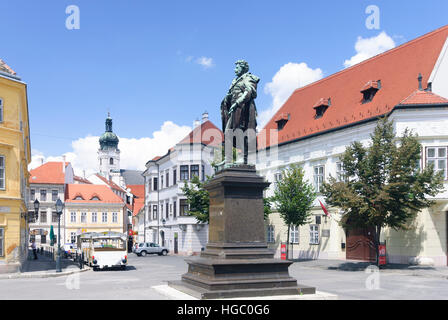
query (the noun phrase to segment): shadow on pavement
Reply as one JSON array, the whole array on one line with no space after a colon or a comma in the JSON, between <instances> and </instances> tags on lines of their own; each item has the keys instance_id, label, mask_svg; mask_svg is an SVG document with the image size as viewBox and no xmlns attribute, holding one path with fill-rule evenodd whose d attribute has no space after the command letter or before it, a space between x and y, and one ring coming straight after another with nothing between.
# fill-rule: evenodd
<instances>
[{"instance_id":1,"label":"shadow on pavement","mask_svg":"<svg viewBox=\"0 0 448 320\"><path fill-rule=\"evenodd\" d=\"M27 272L36 272L55 271L56 267L56 262L50 257L44 255L38 254L38 259L27 260L23 266L22 273ZM61 270L65 269L69 267L77 267L78 265L77 263L71 260L61 257Z\"/></svg>"},{"instance_id":2,"label":"shadow on pavement","mask_svg":"<svg viewBox=\"0 0 448 320\"><path fill-rule=\"evenodd\" d=\"M293 259L294 263L302 264L305 266L322 268L330 270L351 271L364 271L367 267L372 266L376 266L376 263L362 261L356 262L352 261L348 262L347 261L327 260L298 259L297 259ZM436 270L436 268L429 266L423 266L403 264L388 264L380 267L381 270Z\"/></svg>"}]
</instances>

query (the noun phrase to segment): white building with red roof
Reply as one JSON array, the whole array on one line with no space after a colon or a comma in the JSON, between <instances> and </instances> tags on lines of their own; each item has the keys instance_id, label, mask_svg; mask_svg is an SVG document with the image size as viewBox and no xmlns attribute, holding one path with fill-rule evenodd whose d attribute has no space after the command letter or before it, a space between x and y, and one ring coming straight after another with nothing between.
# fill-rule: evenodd
<instances>
[{"instance_id":1,"label":"white building with red roof","mask_svg":"<svg viewBox=\"0 0 448 320\"><path fill-rule=\"evenodd\" d=\"M188 255L200 252L205 246L208 240L208 225L200 223L193 217L188 214L188 206L186 198L181 190L184 184L189 182L195 174L203 181L214 172L211 164L215 155L215 150L220 147L223 139L222 132L208 118L208 113L203 113L202 122L198 122L191 132L164 155L156 157L146 163L146 170L143 174L145 178L145 207L138 219L138 227L139 241L153 242L169 248L171 252Z\"/></svg>"},{"instance_id":2,"label":"white building with red roof","mask_svg":"<svg viewBox=\"0 0 448 320\"><path fill-rule=\"evenodd\" d=\"M349 144L357 140L367 144L379 116L389 115L394 121L396 134L401 135L406 127L414 131L422 144L421 166L435 163L436 169L445 173L445 186L448 187L448 40L448 25L323 79L296 90L260 132L258 136L258 149L257 171L272 183L266 194L272 195L276 179L281 179L281 170L293 163L298 163L304 168L306 177L314 184L317 191L329 176L337 177L344 173L339 158ZM384 230L381 240L387 244L387 258L390 263L416 263L423 262L436 265L447 265L448 227L448 190L436 196L436 206L419 212L409 231ZM338 208L328 208L332 217L326 218L318 201L326 202L320 194L314 204L311 223L291 230L290 241L294 243L293 258L325 258L371 260L374 252L369 244L371 236L367 229L347 234L338 224L341 217ZM287 228L277 214L270 215L267 225L267 239L271 247L280 255L280 243L286 241Z\"/></svg>"},{"instance_id":3,"label":"white building with red roof","mask_svg":"<svg viewBox=\"0 0 448 320\"><path fill-rule=\"evenodd\" d=\"M37 244L50 245L49 233L52 225L57 236L58 217L56 213L55 203L59 198L64 202L66 185L74 182L74 174L73 169L70 163L61 161L63 162L50 162L44 163L40 166L34 169L30 170L30 176L29 180L30 186L30 194L28 206L29 212L34 214L34 207L33 203L37 199L40 204L38 215L35 219L35 222L30 224L30 237L35 240ZM64 216L61 216L61 235L64 235ZM60 241L64 244L65 237Z\"/></svg>"}]
</instances>

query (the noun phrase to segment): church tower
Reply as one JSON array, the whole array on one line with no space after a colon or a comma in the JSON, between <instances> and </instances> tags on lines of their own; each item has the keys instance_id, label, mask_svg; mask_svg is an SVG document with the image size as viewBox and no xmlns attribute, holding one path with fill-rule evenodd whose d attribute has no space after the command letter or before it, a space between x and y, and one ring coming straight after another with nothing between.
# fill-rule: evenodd
<instances>
[{"instance_id":1,"label":"church tower","mask_svg":"<svg viewBox=\"0 0 448 320\"><path fill-rule=\"evenodd\" d=\"M105 122L105 131L99 140L100 146L98 153L99 169L99 173L106 178L109 179L117 174L120 175L120 151L118 148L119 139L112 129L112 119L109 112Z\"/></svg>"}]
</instances>

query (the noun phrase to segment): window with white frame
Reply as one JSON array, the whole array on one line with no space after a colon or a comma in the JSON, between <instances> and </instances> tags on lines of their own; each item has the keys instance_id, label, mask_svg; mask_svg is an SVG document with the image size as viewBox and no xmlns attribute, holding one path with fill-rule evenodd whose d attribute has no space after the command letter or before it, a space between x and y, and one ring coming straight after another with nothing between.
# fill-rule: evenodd
<instances>
[{"instance_id":1,"label":"window with white frame","mask_svg":"<svg viewBox=\"0 0 448 320\"><path fill-rule=\"evenodd\" d=\"M342 162L337 162L336 165L336 177L337 181L342 182L347 180L346 173L344 169L343 164Z\"/></svg>"},{"instance_id":2,"label":"window with white frame","mask_svg":"<svg viewBox=\"0 0 448 320\"><path fill-rule=\"evenodd\" d=\"M92 223L97 223L97 212L92 212L92 216L91 214L92 219Z\"/></svg>"},{"instance_id":3,"label":"window with white frame","mask_svg":"<svg viewBox=\"0 0 448 320\"><path fill-rule=\"evenodd\" d=\"M87 223L87 214L86 212L82 212L81 215L81 223Z\"/></svg>"},{"instance_id":4,"label":"window with white frame","mask_svg":"<svg viewBox=\"0 0 448 320\"><path fill-rule=\"evenodd\" d=\"M314 185L316 192L321 192L321 190L324 180L324 166L322 165L320 166L314 166Z\"/></svg>"},{"instance_id":5,"label":"window with white frame","mask_svg":"<svg viewBox=\"0 0 448 320\"><path fill-rule=\"evenodd\" d=\"M35 201L35 189L30 189L30 201Z\"/></svg>"},{"instance_id":6,"label":"window with white frame","mask_svg":"<svg viewBox=\"0 0 448 320\"><path fill-rule=\"evenodd\" d=\"M0 122L3 122L3 117L4 119L3 115L4 111L3 101L4 100L0 99Z\"/></svg>"},{"instance_id":7,"label":"window with white frame","mask_svg":"<svg viewBox=\"0 0 448 320\"><path fill-rule=\"evenodd\" d=\"M274 178L275 182L280 182L282 179L282 173L280 172L278 172L274 174Z\"/></svg>"},{"instance_id":8,"label":"window with white frame","mask_svg":"<svg viewBox=\"0 0 448 320\"><path fill-rule=\"evenodd\" d=\"M103 223L107 223L107 212L103 212L102 215L102 221Z\"/></svg>"},{"instance_id":9,"label":"window with white frame","mask_svg":"<svg viewBox=\"0 0 448 320\"><path fill-rule=\"evenodd\" d=\"M0 189L5 189L5 158L4 156L0 156Z\"/></svg>"},{"instance_id":10,"label":"window with white frame","mask_svg":"<svg viewBox=\"0 0 448 320\"><path fill-rule=\"evenodd\" d=\"M41 211L40 214L40 223L47 223L47 212L45 211Z\"/></svg>"},{"instance_id":11,"label":"window with white frame","mask_svg":"<svg viewBox=\"0 0 448 320\"><path fill-rule=\"evenodd\" d=\"M76 221L76 212L71 212L70 217L70 222L75 223Z\"/></svg>"},{"instance_id":12,"label":"window with white frame","mask_svg":"<svg viewBox=\"0 0 448 320\"><path fill-rule=\"evenodd\" d=\"M52 211L52 223L58 223L59 221L59 217L56 211Z\"/></svg>"},{"instance_id":13,"label":"window with white frame","mask_svg":"<svg viewBox=\"0 0 448 320\"><path fill-rule=\"evenodd\" d=\"M57 201L58 197L58 190L52 190L52 201Z\"/></svg>"},{"instance_id":14,"label":"window with white frame","mask_svg":"<svg viewBox=\"0 0 448 320\"><path fill-rule=\"evenodd\" d=\"M294 243L295 244L299 243L299 227L297 226L292 225L290 229L290 243Z\"/></svg>"},{"instance_id":15,"label":"window with white frame","mask_svg":"<svg viewBox=\"0 0 448 320\"><path fill-rule=\"evenodd\" d=\"M319 225L313 224L315 225L310 225L310 244L319 244Z\"/></svg>"},{"instance_id":16,"label":"window with white frame","mask_svg":"<svg viewBox=\"0 0 448 320\"><path fill-rule=\"evenodd\" d=\"M114 223L118 223L118 214L117 212L113 212L112 215L112 222Z\"/></svg>"},{"instance_id":17,"label":"window with white frame","mask_svg":"<svg viewBox=\"0 0 448 320\"><path fill-rule=\"evenodd\" d=\"M71 232L70 235L71 243L75 243L76 241L76 232Z\"/></svg>"},{"instance_id":18,"label":"window with white frame","mask_svg":"<svg viewBox=\"0 0 448 320\"><path fill-rule=\"evenodd\" d=\"M47 198L47 190L43 189L41 189L40 192L40 200L41 202L45 202Z\"/></svg>"},{"instance_id":19,"label":"window with white frame","mask_svg":"<svg viewBox=\"0 0 448 320\"><path fill-rule=\"evenodd\" d=\"M270 243L275 243L275 237L274 226L272 225L268 225L267 228L267 242Z\"/></svg>"},{"instance_id":20,"label":"window with white frame","mask_svg":"<svg viewBox=\"0 0 448 320\"><path fill-rule=\"evenodd\" d=\"M189 178L189 170L188 165L181 165L180 168L180 180L188 180Z\"/></svg>"},{"instance_id":21,"label":"window with white frame","mask_svg":"<svg viewBox=\"0 0 448 320\"><path fill-rule=\"evenodd\" d=\"M4 228L0 228L0 257L4 256Z\"/></svg>"},{"instance_id":22,"label":"window with white frame","mask_svg":"<svg viewBox=\"0 0 448 320\"><path fill-rule=\"evenodd\" d=\"M442 172L445 180L447 177L447 147L427 147L426 152L426 162L429 166L431 163L434 167L435 172Z\"/></svg>"}]
</instances>

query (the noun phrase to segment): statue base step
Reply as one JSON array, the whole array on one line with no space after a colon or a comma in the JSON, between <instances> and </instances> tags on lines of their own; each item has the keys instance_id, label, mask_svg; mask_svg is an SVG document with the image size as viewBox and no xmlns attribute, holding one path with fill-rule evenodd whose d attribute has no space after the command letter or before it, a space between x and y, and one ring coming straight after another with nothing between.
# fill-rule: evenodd
<instances>
[{"instance_id":1,"label":"statue base step","mask_svg":"<svg viewBox=\"0 0 448 320\"><path fill-rule=\"evenodd\" d=\"M314 294L317 290L313 287L298 285L296 279L289 276L288 269L292 262L270 258L242 259L215 259L202 256L186 259L189 266L188 272L182 276L182 281L168 282L168 285L180 291L201 299L235 298L240 297L263 296L288 295Z\"/></svg>"}]
</instances>

